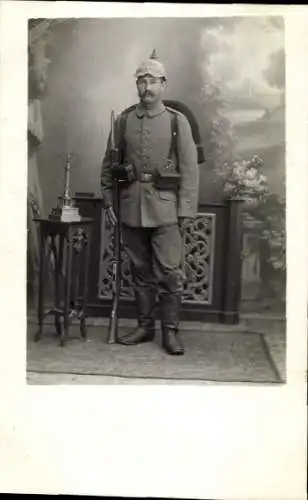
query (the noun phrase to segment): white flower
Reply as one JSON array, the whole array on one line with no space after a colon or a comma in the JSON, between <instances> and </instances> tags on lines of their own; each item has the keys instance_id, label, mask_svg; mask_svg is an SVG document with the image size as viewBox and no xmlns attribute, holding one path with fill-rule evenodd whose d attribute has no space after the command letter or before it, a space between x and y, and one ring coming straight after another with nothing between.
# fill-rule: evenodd
<instances>
[{"instance_id":1,"label":"white flower","mask_svg":"<svg viewBox=\"0 0 308 500\"><path fill-rule=\"evenodd\" d=\"M248 170L246 174L246 175L248 179L252 179L255 178L256 174L257 174L257 170L254 168L252 168Z\"/></svg>"}]
</instances>

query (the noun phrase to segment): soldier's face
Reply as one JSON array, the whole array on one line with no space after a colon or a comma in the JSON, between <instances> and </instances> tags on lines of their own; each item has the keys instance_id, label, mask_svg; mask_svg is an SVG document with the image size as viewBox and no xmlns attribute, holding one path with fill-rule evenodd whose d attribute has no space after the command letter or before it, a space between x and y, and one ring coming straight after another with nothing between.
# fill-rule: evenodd
<instances>
[{"instance_id":1,"label":"soldier's face","mask_svg":"<svg viewBox=\"0 0 308 500\"><path fill-rule=\"evenodd\" d=\"M160 99L161 96L165 89L166 82L161 78L153 77L149 75L142 76L137 79L137 87L138 93L140 100L146 104L150 104L155 102Z\"/></svg>"}]
</instances>

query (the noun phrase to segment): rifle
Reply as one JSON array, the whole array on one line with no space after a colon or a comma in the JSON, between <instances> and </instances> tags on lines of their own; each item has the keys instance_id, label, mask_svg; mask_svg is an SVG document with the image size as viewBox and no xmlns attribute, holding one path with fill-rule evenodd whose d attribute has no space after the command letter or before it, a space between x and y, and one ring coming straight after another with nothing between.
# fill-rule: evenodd
<instances>
[{"instance_id":1,"label":"rifle","mask_svg":"<svg viewBox=\"0 0 308 500\"><path fill-rule=\"evenodd\" d=\"M113 265L112 292L113 296L112 301L112 306L108 332L108 343L111 344L116 343L118 339L118 315L121 285L121 241L120 218L119 187L119 181L114 175L112 183L113 203L113 209L117 219L117 223L113 226L114 230L114 248ZM111 169L116 168L120 161L119 154L119 150L117 147L115 124L115 116L112 110L111 117L110 151L111 155Z\"/></svg>"}]
</instances>

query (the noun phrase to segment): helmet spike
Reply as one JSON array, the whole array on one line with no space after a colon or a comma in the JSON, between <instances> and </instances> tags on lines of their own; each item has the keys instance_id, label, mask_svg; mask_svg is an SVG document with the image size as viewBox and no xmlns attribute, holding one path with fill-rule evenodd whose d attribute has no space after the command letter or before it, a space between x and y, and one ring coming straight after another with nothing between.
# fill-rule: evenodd
<instances>
[{"instance_id":1,"label":"helmet spike","mask_svg":"<svg viewBox=\"0 0 308 500\"><path fill-rule=\"evenodd\" d=\"M135 77L140 78L138 77L143 76L146 74L150 74L150 75L155 77L167 79L166 75L166 71L164 65L158 60L155 48L152 52L151 56L145 61L143 61L137 69L135 73Z\"/></svg>"},{"instance_id":2,"label":"helmet spike","mask_svg":"<svg viewBox=\"0 0 308 500\"><path fill-rule=\"evenodd\" d=\"M157 59L156 51L154 48L151 55L150 54L150 59Z\"/></svg>"}]
</instances>

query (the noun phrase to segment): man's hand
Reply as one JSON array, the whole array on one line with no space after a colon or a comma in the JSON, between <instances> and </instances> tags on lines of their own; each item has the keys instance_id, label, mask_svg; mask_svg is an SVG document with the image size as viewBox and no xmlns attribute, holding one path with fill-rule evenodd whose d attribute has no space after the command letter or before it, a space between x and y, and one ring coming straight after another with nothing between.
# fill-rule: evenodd
<instances>
[{"instance_id":1,"label":"man's hand","mask_svg":"<svg viewBox=\"0 0 308 500\"><path fill-rule=\"evenodd\" d=\"M109 206L106 210L105 214L106 212L107 223L113 226L115 226L117 223L117 218L114 211L112 206Z\"/></svg>"}]
</instances>

